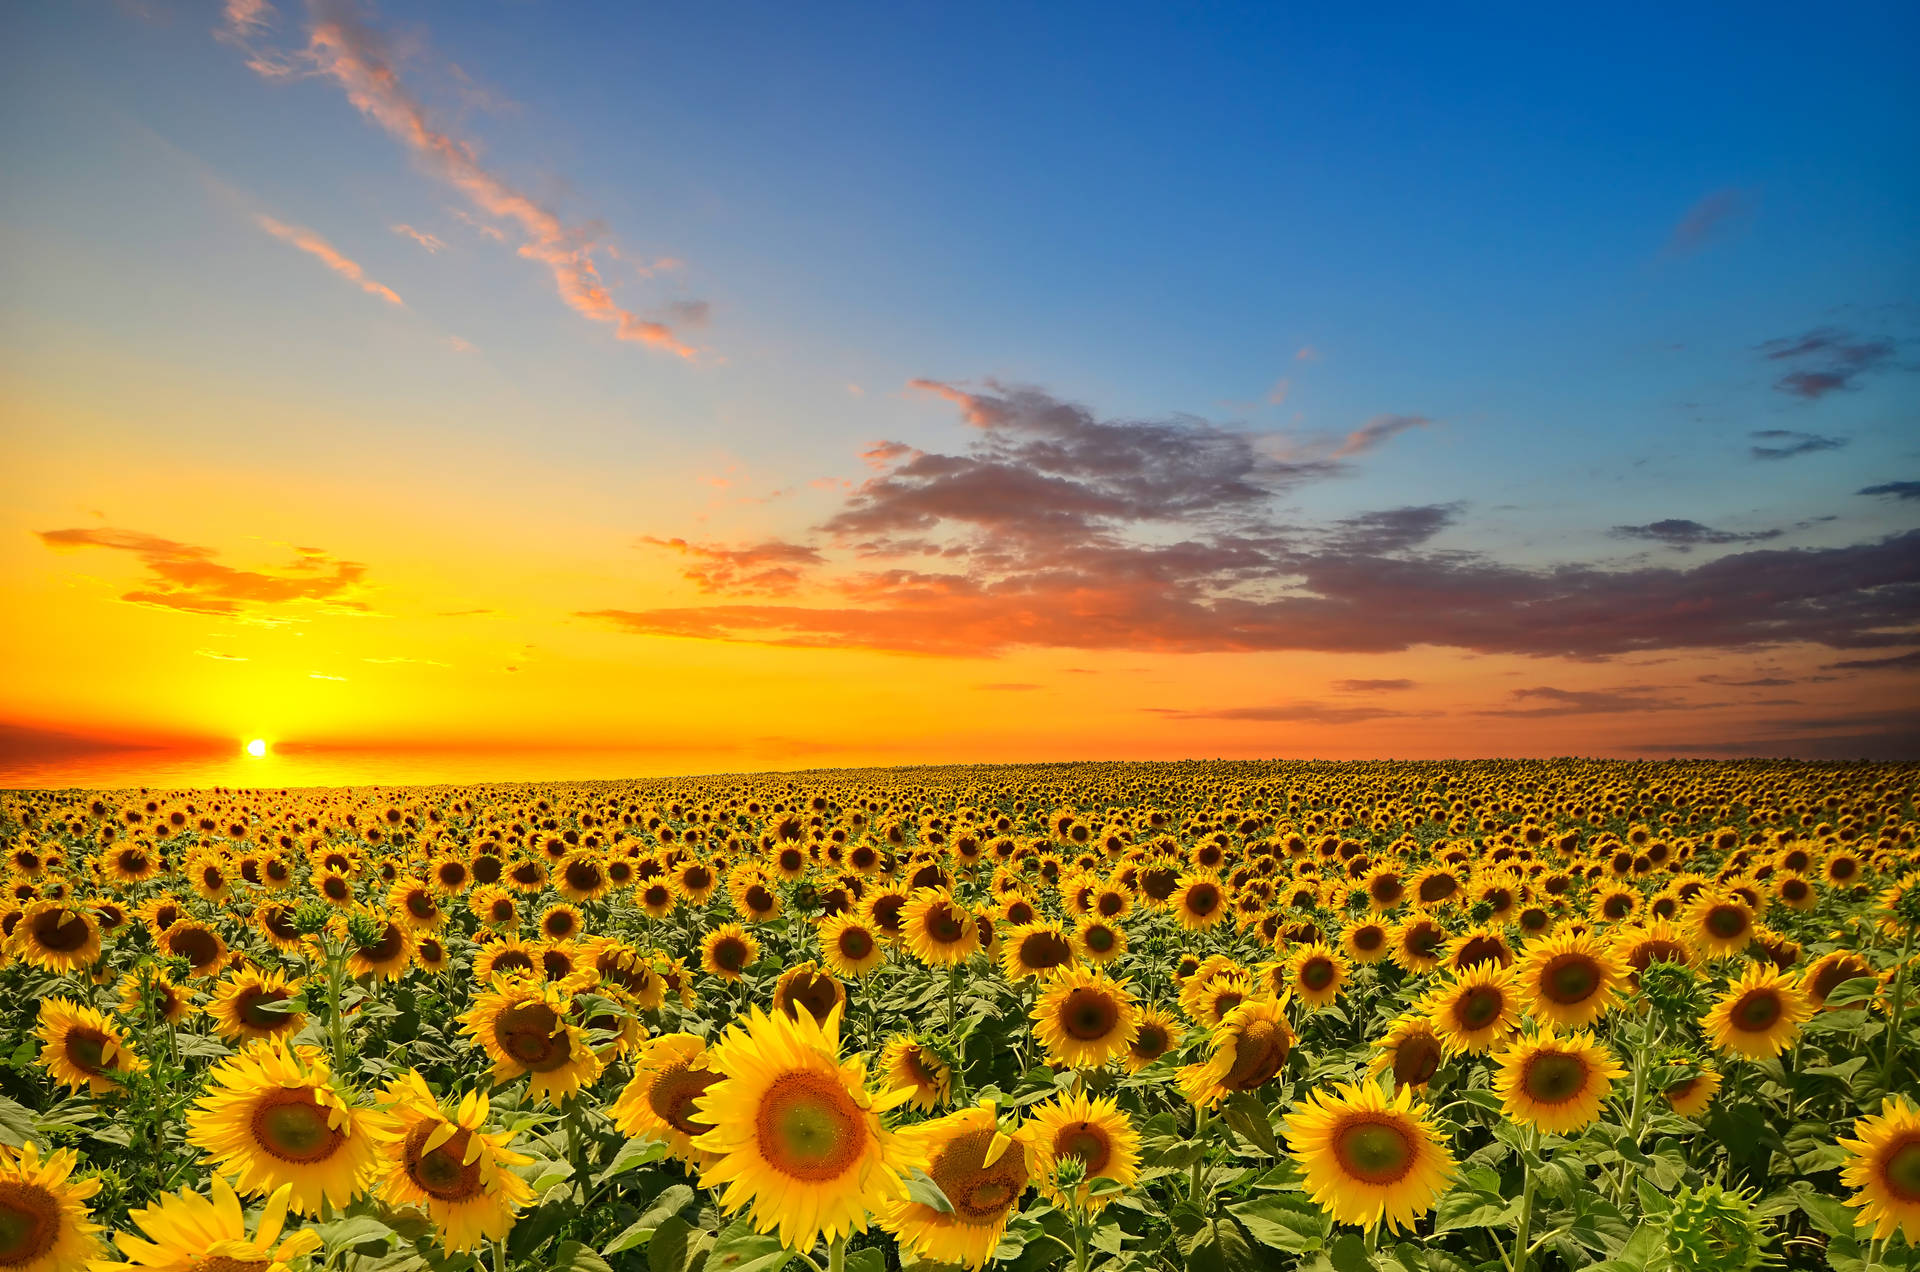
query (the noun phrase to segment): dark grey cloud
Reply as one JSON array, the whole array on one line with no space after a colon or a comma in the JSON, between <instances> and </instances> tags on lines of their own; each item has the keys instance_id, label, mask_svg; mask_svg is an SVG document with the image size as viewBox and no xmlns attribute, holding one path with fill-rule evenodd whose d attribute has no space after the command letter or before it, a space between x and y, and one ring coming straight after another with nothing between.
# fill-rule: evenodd
<instances>
[{"instance_id":1,"label":"dark grey cloud","mask_svg":"<svg viewBox=\"0 0 1920 1272\"><path fill-rule=\"evenodd\" d=\"M1747 679L1738 679L1716 674L1706 674L1698 677L1699 682L1724 687L1781 687L1797 683L1794 679L1775 677L1758 677Z\"/></svg>"},{"instance_id":2,"label":"dark grey cloud","mask_svg":"<svg viewBox=\"0 0 1920 1272\"><path fill-rule=\"evenodd\" d=\"M1345 692L1392 692L1409 690L1415 688L1417 683L1409 679L1346 679L1334 682L1333 688Z\"/></svg>"},{"instance_id":3,"label":"dark grey cloud","mask_svg":"<svg viewBox=\"0 0 1920 1272\"><path fill-rule=\"evenodd\" d=\"M1750 454L1754 459L1773 461L1785 460L1808 454L1839 449L1847 445L1850 439L1842 437L1833 437L1782 429L1768 429L1751 432L1750 436L1757 442L1768 444L1750 446Z\"/></svg>"},{"instance_id":4,"label":"dark grey cloud","mask_svg":"<svg viewBox=\"0 0 1920 1272\"><path fill-rule=\"evenodd\" d=\"M1920 650L1886 657L1843 660L1823 665L1828 670L1920 670Z\"/></svg>"},{"instance_id":5,"label":"dark grey cloud","mask_svg":"<svg viewBox=\"0 0 1920 1272\"><path fill-rule=\"evenodd\" d=\"M1920 500L1920 481L1895 481L1873 485L1859 490L1855 494L1866 496L1892 497L1900 500Z\"/></svg>"},{"instance_id":6,"label":"dark grey cloud","mask_svg":"<svg viewBox=\"0 0 1920 1272\"><path fill-rule=\"evenodd\" d=\"M1411 714L1377 707L1351 706L1308 701L1290 703L1209 709L1142 708L1147 712L1175 721L1232 721L1290 723L1345 724L1390 718L1403 718Z\"/></svg>"},{"instance_id":7,"label":"dark grey cloud","mask_svg":"<svg viewBox=\"0 0 1920 1272\"><path fill-rule=\"evenodd\" d=\"M1750 532L1734 532L1714 529L1699 522L1688 519L1665 519L1641 525L1615 525L1608 533L1614 537L1654 541L1681 551L1698 546L1714 546L1741 543L1762 542L1780 537L1783 531L1772 529Z\"/></svg>"},{"instance_id":8,"label":"dark grey cloud","mask_svg":"<svg viewBox=\"0 0 1920 1272\"><path fill-rule=\"evenodd\" d=\"M1480 715L1513 718L1541 718L1579 715L1633 713L1687 709L1695 705L1679 699L1663 696L1653 687L1625 687L1609 690L1568 690L1547 686L1516 689L1511 695L1515 703L1530 703L1539 705L1518 705L1480 711Z\"/></svg>"}]
</instances>

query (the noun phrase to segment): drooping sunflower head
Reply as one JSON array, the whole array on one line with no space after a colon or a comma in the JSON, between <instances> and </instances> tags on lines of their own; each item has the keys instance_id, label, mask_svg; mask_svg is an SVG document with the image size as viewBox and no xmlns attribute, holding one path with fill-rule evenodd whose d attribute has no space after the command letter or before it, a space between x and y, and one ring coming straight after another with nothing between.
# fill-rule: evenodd
<instances>
[{"instance_id":1,"label":"drooping sunflower head","mask_svg":"<svg viewBox=\"0 0 1920 1272\"><path fill-rule=\"evenodd\" d=\"M1679 926L1670 920L1655 918L1617 930L1613 944L1614 953L1627 967L1627 985L1638 989L1641 975L1656 962L1675 962L1691 967L1697 961L1694 949Z\"/></svg>"},{"instance_id":2,"label":"drooping sunflower head","mask_svg":"<svg viewBox=\"0 0 1920 1272\"><path fill-rule=\"evenodd\" d=\"M439 1234L442 1249L452 1255L505 1237L515 1223L517 1213L532 1197L532 1187L510 1169L534 1160L510 1148L512 1133L487 1131L489 1100L485 1092L468 1092L456 1102L438 1102L419 1074L410 1070L387 1084L381 1100L386 1117L379 1127L381 1191L387 1202L424 1208Z\"/></svg>"},{"instance_id":3,"label":"drooping sunflower head","mask_svg":"<svg viewBox=\"0 0 1920 1272\"><path fill-rule=\"evenodd\" d=\"M775 1010L793 1018L803 1011L809 1013L817 1020L823 1020L836 1009L844 1009L847 1000L845 988L831 971L819 967L810 960L790 966L782 973L775 985L773 1003Z\"/></svg>"},{"instance_id":4,"label":"drooping sunflower head","mask_svg":"<svg viewBox=\"0 0 1920 1272\"><path fill-rule=\"evenodd\" d=\"M1383 1224L1394 1230L1410 1228L1419 1216L1429 1212L1456 1172L1455 1163L1422 1103L1414 1101L1412 1086L1402 1086L1391 1101L1371 1082L1354 1085L1336 1084L1332 1094L1316 1091L1286 1119L1289 1153L1303 1170L1305 1190L1334 1220L1371 1229Z\"/></svg>"},{"instance_id":5,"label":"drooping sunflower head","mask_svg":"<svg viewBox=\"0 0 1920 1272\"><path fill-rule=\"evenodd\" d=\"M909 1127L899 1136L950 1203L944 1211L909 1197L893 1200L882 1213L880 1224L898 1238L903 1251L932 1262L979 1269L991 1258L1021 1197L1032 1180L1025 1136L1009 1136L998 1130L996 1106L987 1103Z\"/></svg>"},{"instance_id":6,"label":"drooping sunflower head","mask_svg":"<svg viewBox=\"0 0 1920 1272\"><path fill-rule=\"evenodd\" d=\"M1124 1053L1138 1034L1138 1008L1125 980L1115 980L1098 971L1069 966L1053 978L1031 1011L1035 1033L1046 1049L1050 1062L1073 1068L1099 1068Z\"/></svg>"},{"instance_id":7,"label":"drooping sunflower head","mask_svg":"<svg viewBox=\"0 0 1920 1272\"><path fill-rule=\"evenodd\" d=\"M1015 927L1005 934L1001 944L1000 963L1008 979L1045 978L1073 963L1075 956L1074 948L1059 925L1051 922L1037 920Z\"/></svg>"},{"instance_id":8,"label":"drooping sunflower head","mask_svg":"<svg viewBox=\"0 0 1920 1272\"><path fill-rule=\"evenodd\" d=\"M1479 964L1434 988L1420 1005L1449 1051L1460 1053L1485 1053L1504 1043L1517 1027L1523 1008L1514 987L1514 972L1489 964Z\"/></svg>"},{"instance_id":9,"label":"drooping sunflower head","mask_svg":"<svg viewBox=\"0 0 1920 1272\"><path fill-rule=\"evenodd\" d=\"M1615 1004L1627 969L1606 943L1596 936L1568 931L1530 941L1515 969L1515 985L1535 1019L1566 1029L1582 1029L1595 1023Z\"/></svg>"},{"instance_id":10,"label":"drooping sunflower head","mask_svg":"<svg viewBox=\"0 0 1920 1272\"><path fill-rule=\"evenodd\" d=\"M76 1272L103 1253L99 1225L92 1223L87 1201L99 1191L99 1180L72 1181L71 1176L79 1160L75 1149L62 1149L42 1161L37 1144L30 1141L17 1150L0 1145L0 1267L12 1272Z\"/></svg>"},{"instance_id":11,"label":"drooping sunflower head","mask_svg":"<svg viewBox=\"0 0 1920 1272\"><path fill-rule=\"evenodd\" d=\"M1397 1086L1425 1087L1445 1060L1446 1044L1429 1017L1410 1011L1395 1019L1385 1034L1372 1044L1376 1053L1368 1068L1371 1075L1391 1072Z\"/></svg>"},{"instance_id":12,"label":"drooping sunflower head","mask_svg":"<svg viewBox=\"0 0 1920 1272\"><path fill-rule=\"evenodd\" d=\"M1255 1090L1278 1075L1291 1053L1294 1037L1281 1004L1271 999L1252 999L1235 1008L1207 1037L1208 1057L1203 1061L1179 1069L1178 1080L1185 1097L1197 1107L1212 1107L1233 1092Z\"/></svg>"},{"instance_id":13,"label":"drooping sunflower head","mask_svg":"<svg viewBox=\"0 0 1920 1272\"><path fill-rule=\"evenodd\" d=\"M901 912L905 944L914 957L931 966L946 966L963 962L981 947L979 932L973 914L944 888L920 888L913 892Z\"/></svg>"},{"instance_id":14,"label":"drooping sunflower head","mask_svg":"<svg viewBox=\"0 0 1920 1272\"><path fill-rule=\"evenodd\" d=\"M649 1039L637 1054L633 1076L609 1110L609 1116L626 1136L662 1142L674 1157L699 1167L711 1158L693 1147L693 1139L714 1128L694 1114L697 1100L722 1077L708 1065L708 1044L696 1035L675 1032Z\"/></svg>"},{"instance_id":15,"label":"drooping sunflower head","mask_svg":"<svg viewBox=\"0 0 1920 1272\"><path fill-rule=\"evenodd\" d=\"M1055 1163L1071 1158L1081 1162L1084 1181L1075 1189L1078 1205L1098 1211L1122 1194L1109 1190L1093 1195L1092 1180L1109 1179L1122 1188L1131 1187L1138 1179L1140 1135L1113 1097L1092 1098L1082 1091L1059 1096L1033 1107L1021 1131L1029 1144L1033 1174L1041 1193L1058 1204L1067 1206L1069 1199L1053 1180Z\"/></svg>"},{"instance_id":16,"label":"drooping sunflower head","mask_svg":"<svg viewBox=\"0 0 1920 1272\"><path fill-rule=\"evenodd\" d=\"M530 1094L556 1103L598 1079L605 1062L586 1041L583 1026L572 1018L573 1000L560 986L527 981L496 980L489 991L478 995L471 1009L459 1018L465 1031L481 1045L493 1063L495 1084L528 1075Z\"/></svg>"},{"instance_id":17,"label":"drooping sunflower head","mask_svg":"<svg viewBox=\"0 0 1920 1272\"><path fill-rule=\"evenodd\" d=\"M1810 1004L1817 1009L1827 1009L1827 999L1843 984L1850 980L1875 977L1875 971L1861 955L1845 949L1830 952L1814 962L1803 973L1801 986Z\"/></svg>"},{"instance_id":18,"label":"drooping sunflower head","mask_svg":"<svg viewBox=\"0 0 1920 1272\"><path fill-rule=\"evenodd\" d=\"M120 1014L139 1020L145 1020L150 1001L156 1019L178 1024L193 1012L192 991L175 983L160 968L148 967L135 969L122 978L119 986Z\"/></svg>"},{"instance_id":19,"label":"drooping sunflower head","mask_svg":"<svg viewBox=\"0 0 1920 1272\"><path fill-rule=\"evenodd\" d=\"M86 1089L97 1095L120 1090L119 1076L144 1070L146 1065L126 1044L120 1027L96 1009L53 996L40 1001L36 1034L43 1042L37 1062L62 1084L76 1091Z\"/></svg>"},{"instance_id":20,"label":"drooping sunflower head","mask_svg":"<svg viewBox=\"0 0 1920 1272\"><path fill-rule=\"evenodd\" d=\"M1172 1014L1156 1006L1150 1006L1140 1008L1138 1032L1122 1061L1130 1072L1140 1072L1179 1046L1185 1032Z\"/></svg>"},{"instance_id":21,"label":"drooping sunflower head","mask_svg":"<svg viewBox=\"0 0 1920 1272\"><path fill-rule=\"evenodd\" d=\"M1875 1240L1885 1241L1898 1230L1910 1245L1920 1241L1920 1109L1903 1096L1888 1096L1879 1113L1862 1117L1853 1124L1854 1137L1840 1139L1837 1144L1849 1154L1841 1170L1842 1183L1856 1191L1845 1203L1860 1210L1859 1222L1873 1225Z\"/></svg>"},{"instance_id":22,"label":"drooping sunflower head","mask_svg":"<svg viewBox=\"0 0 1920 1272\"><path fill-rule=\"evenodd\" d=\"M1701 1025L1711 1042L1721 1051L1751 1059L1763 1059L1777 1055L1789 1045L1803 1022L1813 1013L1813 1007L1796 981L1769 964L1752 963L1708 1011Z\"/></svg>"},{"instance_id":23,"label":"drooping sunflower head","mask_svg":"<svg viewBox=\"0 0 1920 1272\"><path fill-rule=\"evenodd\" d=\"M1497 1056L1493 1087L1501 1097L1504 1111L1513 1119L1548 1133L1565 1134L1582 1129L1597 1119L1614 1081L1625 1074L1611 1050L1586 1032L1563 1036L1548 1032L1525 1034Z\"/></svg>"},{"instance_id":24,"label":"drooping sunflower head","mask_svg":"<svg viewBox=\"0 0 1920 1272\"><path fill-rule=\"evenodd\" d=\"M880 1113L910 1097L904 1089L877 1098L866 1091L864 1061L839 1059L839 1011L822 1023L809 1016L793 1019L752 1008L745 1022L730 1025L708 1062L722 1077L694 1100L694 1115L713 1128L692 1139L693 1147L713 1155L700 1174L703 1185L721 1189L720 1204L729 1213L748 1208L757 1231L775 1232L788 1248L810 1249L818 1240L866 1230L869 1209L905 1198L904 1176L914 1156L881 1121Z\"/></svg>"},{"instance_id":25,"label":"drooping sunflower head","mask_svg":"<svg viewBox=\"0 0 1920 1272\"><path fill-rule=\"evenodd\" d=\"M1682 1117L1696 1118L1708 1108L1723 1083L1720 1073L1710 1065L1694 1063L1688 1066L1689 1072L1678 1080L1665 1084L1662 1094L1675 1113Z\"/></svg>"},{"instance_id":26,"label":"drooping sunflower head","mask_svg":"<svg viewBox=\"0 0 1920 1272\"><path fill-rule=\"evenodd\" d=\"M889 1039L882 1049L878 1065L877 1084L883 1090L906 1090L911 1092L909 1102L912 1107L931 1111L946 1105L951 1097L952 1069L946 1058L936 1049L916 1034L908 1033Z\"/></svg>"},{"instance_id":27,"label":"drooping sunflower head","mask_svg":"<svg viewBox=\"0 0 1920 1272\"><path fill-rule=\"evenodd\" d=\"M331 1083L329 1065L315 1047L292 1048L279 1039L254 1043L210 1070L207 1091L188 1116L188 1141L202 1150L217 1172L232 1179L240 1193L257 1197L291 1184L290 1205L304 1215L319 1215L323 1202L339 1210L366 1192L372 1180L377 1152L373 1136L381 1115L349 1103Z\"/></svg>"}]
</instances>

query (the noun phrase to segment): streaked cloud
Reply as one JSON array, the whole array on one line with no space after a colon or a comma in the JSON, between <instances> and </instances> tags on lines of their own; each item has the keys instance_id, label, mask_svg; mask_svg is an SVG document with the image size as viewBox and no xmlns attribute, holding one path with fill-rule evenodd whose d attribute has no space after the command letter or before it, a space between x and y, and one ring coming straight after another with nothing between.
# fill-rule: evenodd
<instances>
[{"instance_id":1,"label":"streaked cloud","mask_svg":"<svg viewBox=\"0 0 1920 1272\"><path fill-rule=\"evenodd\" d=\"M433 234L419 230L405 223L399 223L390 227L392 232L410 239L430 253L437 253L446 247L445 242Z\"/></svg>"},{"instance_id":2,"label":"streaked cloud","mask_svg":"<svg viewBox=\"0 0 1920 1272\"><path fill-rule=\"evenodd\" d=\"M1757 443L1749 448L1753 459L1768 461L1780 461L1820 452L1840 449L1846 446L1850 439L1843 437L1827 436L1784 429L1754 430L1749 436Z\"/></svg>"},{"instance_id":3,"label":"streaked cloud","mask_svg":"<svg viewBox=\"0 0 1920 1272\"><path fill-rule=\"evenodd\" d=\"M1684 255L1698 250L1715 240L1722 238L1750 219L1758 204L1758 196L1750 190L1728 187L1711 192L1692 205L1673 228L1667 243L1669 255Z\"/></svg>"},{"instance_id":4,"label":"streaked cloud","mask_svg":"<svg viewBox=\"0 0 1920 1272\"><path fill-rule=\"evenodd\" d=\"M1853 390L1861 378L1891 365L1897 350L1892 339L1864 336L1842 329L1822 326L1798 336L1771 340L1758 347L1766 361L1793 364L1795 368L1780 376L1774 388L1793 397L1813 401L1833 393Z\"/></svg>"},{"instance_id":5,"label":"streaked cloud","mask_svg":"<svg viewBox=\"0 0 1920 1272\"><path fill-rule=\"evenodd\" d=\"M366 276L364 269L356 262L343 255L318 233L304 227L285 224L262 213L256 217L257 224L268 233L321 261L327 268L358 285L361 289L394 305L405 307L401 297L391 289Z\"/></svg>"},{"instance_id":6,"label":"streaked cloud","mask_svg":"<svg viewBox=\"0 0 1920 1272\"><path fill-rule=\"evenodd\" d=\"M339 560L317 548L296 549L293 563L274 573L240 569L218 562L216 549L181 542L138 531L101 527L35 532L44 545L57 549L97 548L125 552L137 557L150 576L146 585L121 595L123 601L213 616L240 616L251 607L271 607L297 602L323 603L331 608L364 612L370 607L349 595L363 581L367 568L359 563Z\"/></svg>"}]
</instances>

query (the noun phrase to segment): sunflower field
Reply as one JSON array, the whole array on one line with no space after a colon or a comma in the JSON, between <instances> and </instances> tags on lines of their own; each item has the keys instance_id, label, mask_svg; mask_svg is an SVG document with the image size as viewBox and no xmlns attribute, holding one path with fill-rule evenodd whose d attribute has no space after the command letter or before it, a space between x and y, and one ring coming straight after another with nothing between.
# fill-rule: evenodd
<instances>
[{"instance_id":1,"label":"sunflower field","mask_svg":"<svg viewBox=\"0 0 1920 1272\"><path fill-rule=\"evenodd\" d=\"M644 781L268 791L1 793L0 1272L532 1272L934 1272L938 1270L1473 1272L1920 1268L1920 878L1912 765L1571 761L1105 764L840 771Z\"/></svg>"}]
</instances>

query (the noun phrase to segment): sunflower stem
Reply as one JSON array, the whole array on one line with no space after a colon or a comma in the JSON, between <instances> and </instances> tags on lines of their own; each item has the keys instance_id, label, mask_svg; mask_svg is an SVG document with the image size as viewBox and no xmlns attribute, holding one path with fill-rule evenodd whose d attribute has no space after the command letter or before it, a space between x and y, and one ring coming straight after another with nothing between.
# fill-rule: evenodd
<instances>
[{"instance_id":1,"label":"sunflower stem","mask_svg":"<svg viewBox=\"0 0 1920 1272\"><path fill-rule=\"evenodd\" d=\"M326 946L329 1006L329 1026L332 1046L335 1075L344 1081L347 1064L348 1050L344 1017L341 1005L344 956L344 944L337 950L330 940Z\"/></svg>"},{"instance_id":2,"label":"sunflower stem","mask_svg":"<svg viewBox=\"0 0 1920 1272\"><path fill-rule=\"evenodd\" d=\"M1890 1089L1904 1011L1906 994L1905 989L1906 976L1914 945L1914 929L1908 926L1892 986L1892 1001L1882 1065L1882 1087Z\"/></svg>"},{"instance_id":3,"label":"sunflower stem","mask_svg":"<svg viewBox=\"0 0 1920 1272\"><path fill-rule=\"evenodd\" d=\"M1198 1205L1206 1153L1204 1140L1209 1111L1206 1105L1198 1104L1195 1111L1194 1141L1200 1146L1201 1150L1192 1164L1188 1200Z\"/></svg>"},{"instance_id":4,"label":"sunflower stem","mask_svg":"<svg viewBox=\"0 0 1920 1272\"><path fill-rule=\"evenodd\" d=\"M844 1233L836 1236L831 1242L828 1249L828 1272L844 1272L846 1253L846 1237Z\"/></svg>"},{"instance_id":5,"label":"sunflower stem","mask_svg":"<svg viewBox=\"0 0 1920 1272\"><path fill-rule=\"evenodd\" d=\"M1511 1272L1526 1272L1531 1252L1529 1244L1536 1179L1535 1165L1538 1154L1539 1134L1537 1128L1529 1127L1525 1134L1525 1150L1522 1154L1523 1189L1512 1258L1509 1263Z\"/></svg>"}]
</instances>

